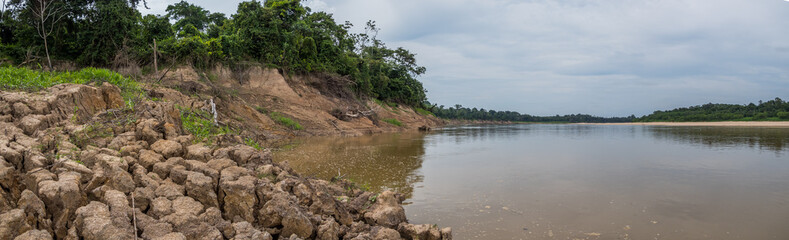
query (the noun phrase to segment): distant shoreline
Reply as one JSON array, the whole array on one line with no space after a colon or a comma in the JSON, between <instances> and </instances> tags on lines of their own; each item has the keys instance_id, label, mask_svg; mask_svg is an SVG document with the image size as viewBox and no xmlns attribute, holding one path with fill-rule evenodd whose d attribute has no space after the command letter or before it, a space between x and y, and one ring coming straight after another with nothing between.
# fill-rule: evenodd
<instances>
[{"instance_id":1,"label":"distant shoreline","mask_svg":"<svg viewBox=\"0 0 789 240\"><path fill-rule=\"evenodd\" d=\"M619 123L576 123L582 125L632 125L655 126L708 126L731 127L789 127L789 121L725 121L723 122L641 122Z\"/></svg>"}]
</instances>

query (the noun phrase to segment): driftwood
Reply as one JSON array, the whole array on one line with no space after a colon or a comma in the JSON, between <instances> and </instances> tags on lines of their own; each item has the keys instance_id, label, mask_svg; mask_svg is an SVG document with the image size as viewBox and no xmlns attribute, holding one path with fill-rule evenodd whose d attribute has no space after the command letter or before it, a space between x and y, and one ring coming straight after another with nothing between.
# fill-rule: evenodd
<instances>
[{"instance_id":1,"label":"driftwood","mask_svg":"<svg viewBox=\"0 0 789 240\"><path fill-rule=\"evenodd\" d=\"M375 110L362 111L358 110L345 110L335 109L330 112L330 114L334 117L343 121L349 121L353 119L372 116L375 115Z\"/></svg>"},{"instance_id":2,"label":"driftwood","mask_svg":"<svg viewBox=\"0 0 789 240\"><path fill-rule=\"evenodd\" d=\"M370 111L359 111L355 113L348 112L344 115L351 118L355 118L371 116L375 113L373 110L368 110Z\"/></svg>"}]
</instances>

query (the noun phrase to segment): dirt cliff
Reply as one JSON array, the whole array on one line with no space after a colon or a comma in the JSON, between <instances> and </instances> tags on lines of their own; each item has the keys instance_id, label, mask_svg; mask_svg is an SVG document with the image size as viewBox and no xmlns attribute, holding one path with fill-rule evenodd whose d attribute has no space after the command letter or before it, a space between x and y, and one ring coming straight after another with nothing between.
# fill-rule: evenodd
<instances>
[{"instance_id":1,"label":"dirt cliff","mask_svg":"<svg viewBox=\"0 0 789 240\"><path fill-rule=\"evenodd\" d=\"M440 120L419 114L410 109L359 101L342 91L323 92L331 89L309 83L317 76L285 77L276 70L253 68L238 73L220 68L207 73L199 73L188 67L167 73L163 78L146 83L147 97L132 105L124 101L119 88L106 83L100 86L62 84L34 93L0 91L0 235L0 239L349 239L451 239L451 230L433 225L414 225L407 222L399 194L388 192L378 194L361 190L352 183L341 180L331 182L301 176L286 165L272 162L270 151L258 144L300 136L337 134L350 135L390 131L412 130L424 125L442 124ZM278 116L297 121L303 129L298 131ZM385 123L384 119L397 119L403 126ZM209 124L197 125L202 120Z\"/></svg>"},{"instance_id":2,"label":"dirt cliff","mask_svg":"<svg viewBox=\"0 0 789 240\"><path fill-rule=\"evenodd\" d=\"M352 83L343 77L322 74L292 75L273 69L256 66L247 66L239 70L218 66L213 69L198 71L189 67L181 67L162 74L151 86L151 96L180 104L192 104L196 101L207 102L211 100L215 101L220 121L247 131L244 135L256 136L261 142L275 142L297 136L315 136L332 135L355 136L374 133L404 131L414 131L423 126L432 127L443 125L444 121L428 114L417 113L413 108L395 105L374 100L362 100L351 91ZM292 128L278 123L271 114L279 114L298 123L303 129L296 131Z\"/></svg>"}]
</instances>

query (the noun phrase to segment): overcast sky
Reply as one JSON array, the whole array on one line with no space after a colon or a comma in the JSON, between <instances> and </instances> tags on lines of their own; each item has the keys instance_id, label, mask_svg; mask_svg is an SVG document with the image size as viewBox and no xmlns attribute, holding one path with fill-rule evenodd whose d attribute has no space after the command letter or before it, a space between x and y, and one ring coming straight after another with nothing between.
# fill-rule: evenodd
<instances>
[{"instance_id":1,"label":"overcast sky","mask_svg":"<svg viewBox=\"0 0 789 240\"><path fill-rule=\"evenodd\" d=\"M784 0L474 0L309 0L303 2L314 10L332 13L338 22L351 21L359 32L367 20L375 20L381 29L379 36L391 49L401 46L417 54L418 63L429 70L420 79L428 90L429 101L448 106L456 105L501 110L512 110L535 115L586 113L602 116L644 115L654 111L713 102L743 104L780 97L789 101L789 2ZM239 1L194 0L190 2L214 12L234 13ZM144 13L163 14L167 5L177 2L173 0L148 0L149 9L140 9Z\"/></svg>"}]
</instances>

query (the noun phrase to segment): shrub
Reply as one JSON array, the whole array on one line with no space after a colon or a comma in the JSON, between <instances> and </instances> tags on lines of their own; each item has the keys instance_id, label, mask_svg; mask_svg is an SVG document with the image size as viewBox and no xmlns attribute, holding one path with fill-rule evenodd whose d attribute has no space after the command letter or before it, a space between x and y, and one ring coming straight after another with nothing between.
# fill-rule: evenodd
<instances>
[{"instance_id":1,"label":"shrub","mask_svg":"<svg viewBox=\"0 0 789 240\"><path fill-rule=\"evenodd\" d=\"M183 108L179 108L181 116L182 125L184 129L195 137L194 142L212 142L214 136L230 133L232 131L227 127L221 127L213 123L213 118L210 113L200 110L195 110Z\"/></svg>"}]
</instances>

